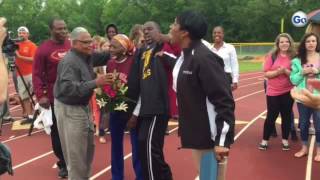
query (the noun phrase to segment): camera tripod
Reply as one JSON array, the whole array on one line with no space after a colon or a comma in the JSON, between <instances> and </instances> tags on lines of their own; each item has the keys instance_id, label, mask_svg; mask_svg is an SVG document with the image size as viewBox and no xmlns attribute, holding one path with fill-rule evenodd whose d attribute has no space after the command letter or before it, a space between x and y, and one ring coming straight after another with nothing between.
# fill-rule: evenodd
<instances>
[{"instance_id":1,"label":"camera tripod","mask_svg":"<svg viewBox=\"0 0 320 180\"><path fill-rule=\"evenodd\" d=\"M33 95L30 91L28 86L24 78L23 77L19 68L15 63L15 56L8 56L9 63L10 62L11 62L10 66L10 70L12 71L16 70L16 71L20 77L24 86L31 101L32 106L35 107L35 101L33 99ZM34 124L33 124L39 114L39 111L37 110L35 110L33 116L33 118L31 120L27 118L27 119L21 122L21 125L26 124L32 123L31 124L31 125L28 132L28 134L30 137L34 127Z\"/></svg>"}]
</instances>

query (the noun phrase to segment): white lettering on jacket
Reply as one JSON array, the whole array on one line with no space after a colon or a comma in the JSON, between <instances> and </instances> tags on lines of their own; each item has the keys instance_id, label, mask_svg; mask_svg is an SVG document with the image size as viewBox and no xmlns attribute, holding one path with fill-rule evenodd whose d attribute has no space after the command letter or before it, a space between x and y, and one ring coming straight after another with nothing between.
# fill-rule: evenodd
<instances>
[{"instance_id":1,"label":"white lettering on jacket","mask_svg":"<svg viewBox=\"0 0 320 180\"><path fill-rule=\"evenodd\" d=\"M192 71L184 70L183 69L183 74L192 75Z\"/></svg>"}]
</instances>

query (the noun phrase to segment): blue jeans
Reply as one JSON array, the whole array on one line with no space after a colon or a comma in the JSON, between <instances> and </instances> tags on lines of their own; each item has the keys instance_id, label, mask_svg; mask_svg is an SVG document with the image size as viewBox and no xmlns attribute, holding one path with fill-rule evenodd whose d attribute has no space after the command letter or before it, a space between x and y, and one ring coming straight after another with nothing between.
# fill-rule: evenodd
<instances>
[{"instance_id":1,"label":"blue jeans","mask_svg":"<svg viewBox=\"0 0 320 180\"><path fill-rule=\"evenodd\" d=\"M110 115L110 122L109 127L111 135L111 161L112 169L111 167L112 176L112 180L123 180L124 178L124 166L123 143L124 131L127 124L128 120L130 117L127 113L121 112L111 112ZM142 180L142 173L140 161L138 155L138 138L137 133L135 129L132 129L130 132L131 141L132 149L132 162L133 166L136 176L136 180Z\"/></svg>"},{"instance_id":2,"label":"blue jeans","mask_svg":"<svg viewBox=\"0 0 320 180\"><path fill-rule=\"evenodd\" d=\"M313 117L313 121L316 133L316 140L318 147L320 144L320 111L314 109L306 106L301 103L297 103L299 114L299 120L301 133L301 139L304 145L307 145L308 143L309 130L311 114Z\"/></svg>"}]
</instances>

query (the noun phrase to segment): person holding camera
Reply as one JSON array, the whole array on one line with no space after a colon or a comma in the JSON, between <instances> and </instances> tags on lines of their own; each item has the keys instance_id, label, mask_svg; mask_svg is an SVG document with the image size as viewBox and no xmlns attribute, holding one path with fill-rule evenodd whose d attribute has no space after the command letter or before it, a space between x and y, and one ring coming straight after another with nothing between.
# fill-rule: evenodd
<instances>
[{"instance_id":1,"label":"person holding camera","mask_svg":"<svg viewBox=\"0 0 320 180\"><path fill-rule=\"evenodd\" d=\"M6 65L4 59L4 55L2 52L2 48L3 42L6 36L6 29L4 26L5 22L6 24L6 19L2 17L0 17L0 104L3 104L5 101L7 97L8 81L8 74Z\"/></svg>"},{"instance_id":2,"label":"person holding camera","mask_svg":"<svg viewBox=\"0 0 320 180\"><path fill-rule=\"evenodd\" d=\"M31 122L33 117L33 107L31 102L32 86L32 69L33 61L37 47L36 44L29 40L29 31L27 27L23 26L22 26L17 29L18 35L22 40L22 41L16 44L20 47L19 48L16 52L16 58L15 63L17 70L17 87L18 93L22 103L23 109L25 109L25 115L27 119L27 122Z\"/></svg>"}]
</instances>

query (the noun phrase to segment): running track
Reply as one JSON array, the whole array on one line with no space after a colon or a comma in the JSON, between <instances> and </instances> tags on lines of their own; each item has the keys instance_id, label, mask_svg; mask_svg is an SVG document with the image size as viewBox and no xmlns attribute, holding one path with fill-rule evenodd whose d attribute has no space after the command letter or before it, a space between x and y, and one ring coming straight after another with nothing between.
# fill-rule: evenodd
<instances>
[{"instance_id":1,"label":"running track","mask_svg":"<svg viewBox=\"0 0 320 180\"><path fill-rule=\"evenodd\" d=\"M227 180L320 180L320 164L313 161L314 153L314 136L311 137L311 143L309 151L309 156L299 159L293 157L294 153L299 150L300 146L299 142L291 142L291 150L286 152L281 150L281 138L277 138L271 139L268 150L264 152L259 151L257 146L261 139L262 135L262 129L266 110L265 101L265 97L262 84L263 76L261 72L240 74L239 89L234 92L234 96L236 103L236 121L237 119L235 143L232 147L229 159L227 173ZM55 157L51 149L50 137L41 130L34 130L31 137L26 136L27 130L11 131L11 124L4 124L1 141L11 148L13 155L14 176L3 175L2 179L7 180L52 180L57 179L57 170L54 166L55 161ZM166 136L164 152L166 159L170 166L175 180L194 180L197 176L193 163L191 154L189 150L179 149L180 145L176 126L171 126L170 136ZM107 180L111 179L110 152L110 137L108 134L107 139L107 144L101 144L96 140L96 148L92 176L90 180ZM134 180L135 176L131 164L131 152L129 136L125 134L125 148L124 152L125 156L125 180ZM11 106L11 114L15 117L21 116L21 106ZM11 81L9 93L14 93L14 88ZM277 124L278 131L280 135L280 126Z\"/></svg>"}]
</instances>

